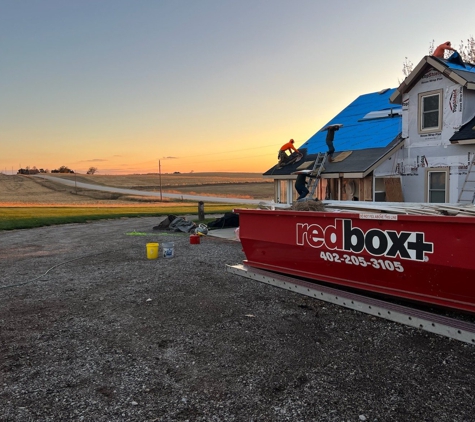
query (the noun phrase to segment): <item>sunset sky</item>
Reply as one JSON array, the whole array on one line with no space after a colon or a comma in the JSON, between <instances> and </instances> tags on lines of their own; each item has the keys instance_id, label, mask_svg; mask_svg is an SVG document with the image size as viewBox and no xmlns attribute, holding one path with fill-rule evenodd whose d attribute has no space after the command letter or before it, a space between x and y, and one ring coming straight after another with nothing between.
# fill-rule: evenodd
<instances>
[{"instance_id":1,"label":"sunset sky","mask_svg":"<svg viewBox=\"0 0 475 422\"><path fill-rule=\"evenodd\" d=\"M416 65L428 51L431 40L437 45L448 40L456 47L474 33L475 1L462 0L451 3L435 1L320 0L0 0L0 172L15 174L19 167L57 168L63 165L81 173L93 166L99 168L99 174L157 173L160 160L162 173L200 171L264 172L276 162L278 148L292 137L301 145L359 95L397 86L403 78L402 67L406 56Z\"/></svg>"}]
</instances>

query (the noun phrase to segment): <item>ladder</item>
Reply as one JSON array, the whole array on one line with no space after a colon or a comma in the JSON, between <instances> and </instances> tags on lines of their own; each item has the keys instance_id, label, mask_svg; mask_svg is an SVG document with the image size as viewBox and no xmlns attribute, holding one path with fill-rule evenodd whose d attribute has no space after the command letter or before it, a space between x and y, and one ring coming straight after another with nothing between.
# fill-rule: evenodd
<instances>
[{"instance_id":1,"label":"ladder","mask_svg":"<svg viewBox=\"0 0 475 422\"><path fill-rule=\"evenodd\" d=\"M324 166L326 162L328 154L327 152L323 153L318 153L316 160L313 166L312 170L309 174L311 181L309 184L309 198L313 198L317 187L319 183L321 174L324 170Z\"/></svg>"},{"instance_id":2,"label":"ladder","mask_svg":"<svg viewBox=\"0 0 475 422\"><path fill-rule=\"evenodd\" d=\"M467 202L475 204L475 171L472 171L473 167L475 163L475 154L473 154L472 159L469 164L467 174L461 189L459 193L458 202Z\"/></svg>"}]
</instances>

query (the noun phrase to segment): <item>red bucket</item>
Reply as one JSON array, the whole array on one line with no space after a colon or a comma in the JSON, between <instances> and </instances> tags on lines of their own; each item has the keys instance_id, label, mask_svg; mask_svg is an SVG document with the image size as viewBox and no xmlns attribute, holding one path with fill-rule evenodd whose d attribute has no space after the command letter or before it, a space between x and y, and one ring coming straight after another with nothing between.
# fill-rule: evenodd
<instances>
[{"instance_id":1,"label":"red bucket","mask_svg":"<svg viewBox=\"0 0 475 422\"><path fill-rule=\"evenodd\" d=\"M200 244L200 236L195 234L191 234L193 235L190 235L190 244Z\"/></svg>"}]
</instances>

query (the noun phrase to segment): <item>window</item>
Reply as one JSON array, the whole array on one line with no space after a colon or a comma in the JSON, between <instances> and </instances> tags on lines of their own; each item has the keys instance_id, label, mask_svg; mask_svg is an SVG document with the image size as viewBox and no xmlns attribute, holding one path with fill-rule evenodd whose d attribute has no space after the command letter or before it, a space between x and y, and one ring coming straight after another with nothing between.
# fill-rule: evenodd
<instances>
[{"instance_id":1,"label":"window","mask_svg":"<svg viewBox=\"0 0 475 422\"><path fill-rule=\"evenodd\" d=\"M423 94L419 94L419 132L429 132L440 131L442 127L442 109L441 105L442 101L442 91L431 91Z\"/></svg>"},{"instance_id":2,"label":"window","mask_svg":"<svg viewBox=\"0 0 475 422\"><path fill-rule=\"evenodd\" d=\"M385 202L386 200L386 190L384 180L384 178L379 178L375 177L374 180L374 200L378 202Z\"/></svg>"},{"instance_id":3,"label":"window","mask_svg":"<svg viewBox=\"0 0 475 422\"><path fill-rule=\"evenodd\" d=\"M388 118L401 117L402 115L402 107L391 107L393 108L388 108L367 113L363 118L358 120L359 122L369 120Z\"/></svg>"},{"instance_id":4,"label":"window","mask_svg":"<svg viewBox=\"0 0 475 422\"><path fill-rule=\"evenodd\" d=\"M427 202L432 203L443 203L447 202L447 196L448 174L447 170L438 171L432 170L428 170L427 173L428 177L427 182L428 191L427 189Z\"/></svg>"}]
</instances>

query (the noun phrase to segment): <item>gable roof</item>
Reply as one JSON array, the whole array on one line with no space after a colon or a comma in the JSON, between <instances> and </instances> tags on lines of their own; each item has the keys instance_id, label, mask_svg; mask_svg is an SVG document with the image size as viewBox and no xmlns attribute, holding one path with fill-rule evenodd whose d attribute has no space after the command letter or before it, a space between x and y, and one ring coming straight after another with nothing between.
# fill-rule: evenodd
<instances>
[{"instance_id":1,"label":"gable roof","mask_svg":"<svg viewBox=\"0 0 475 422\"><path fill-rule=\"evenodd\" d=\"M470 90L475 90L475 65L469 63L465 63L465 67L451 62L447 60L441 59L431 56L425 56L394 92L392 94L389 101L394 104L401 104L402 100L402 95L410 90L414 85L430 68L434 68L453 81Z\"/></svg>"},{"instance_id":2,"label":"gable roof","mask_svg":"<svg viewBox=\"0 0 475 422\"><path fill-rule=\"evenodd\" d=\"M389 104L389 97L394 93L395 89L386 89L378 92L361 95L326 124L303 144L298 149L305 154L303 158L299 163L279 169L275 166L264 173L264 176L282 176L289 175L306 161L315 160L318 153L327 151L326 139L327 131L321 130L330 125L337 124L343 124L342 128L335 133L334 144L336 150L335 158L340 151L353 151L344 161L327 165L324 174L337 173L357 173L362 177L391 150L401 141L400 136L402 125L402 107Z\"/></svg>"}]
</instances>

